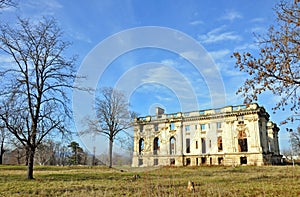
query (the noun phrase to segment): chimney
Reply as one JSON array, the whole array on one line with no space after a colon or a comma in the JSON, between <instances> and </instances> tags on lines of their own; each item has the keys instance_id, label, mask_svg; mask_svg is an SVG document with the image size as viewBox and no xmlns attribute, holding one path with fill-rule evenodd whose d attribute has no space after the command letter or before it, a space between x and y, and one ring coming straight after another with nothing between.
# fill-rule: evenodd
<instances>
[{"instance_id":1,"label":"chimney","mask_svg":"<svg viewBox=\"0 0 300 197\"><path fill-rule=\"evenodd\" d=\"M164 109L160 108L161 107L156 107L156 115L157 117L161 117L162 114L164 114Z\"/></svg>"}]
</instances>

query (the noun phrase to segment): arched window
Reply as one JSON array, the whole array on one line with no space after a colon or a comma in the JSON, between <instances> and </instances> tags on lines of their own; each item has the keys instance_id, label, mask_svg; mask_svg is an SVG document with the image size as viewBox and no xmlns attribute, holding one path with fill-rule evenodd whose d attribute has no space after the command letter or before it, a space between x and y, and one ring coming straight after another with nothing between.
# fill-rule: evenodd
<instances>
[{"instance_id":1,"label":"arched window","mask_svg":"<svg viewBox=\"0 0 300 197\"><path fill-rule=\"evenodd\" d=\"M154 137L153 148L153 153L154 155L158 154L158 152L160 149L160 142L158 137L156 137L155 139Z\"/></svg>"},{"instance_id":2,"label":"arched window","mask_svg":"<svg viewBox=\"0 0 300 197\"><path fill-rule=\"evenodd\" d=\"M218 150L219 152L223 150L222 139L222 138L220 135L218 138Z\"/></svg>"},{"instance_id":3,"label":"arched window","mask_svg":"<svg viewBox=\"0 0 300 197\"><path fill-rule=\"evenodd\" d=\"M142 137L139 141L139 155L144 149L144 140Z\"/></svg>"},{"instance_id":4,"label":"arched window","mask_svg":"<svg viewBox=\"0 0 300 197\"><path fill-rule=\"evenodd\" d=\"M247 135L245 131L239 131L238 136L238 148L239 152L248 152L247 137Z\"/></svg>"},{"instance_id":5,"label":"arched window","mask_svg":"<svg viewBox=\"0 0 300 197\"><path fill-rule=\"evenodd\" d=\"M176 154L176 141L174 137L171 137L170 140L170 155L172 155Z\"/></svg>"}]
</instances>

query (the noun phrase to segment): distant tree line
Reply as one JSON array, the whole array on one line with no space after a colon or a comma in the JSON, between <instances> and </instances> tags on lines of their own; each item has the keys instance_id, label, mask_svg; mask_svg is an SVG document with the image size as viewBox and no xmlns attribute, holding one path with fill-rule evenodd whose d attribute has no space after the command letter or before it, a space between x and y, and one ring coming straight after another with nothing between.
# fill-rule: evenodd
<instances>
[{"instance_id":1,"label":"distant tree line","mask_svg":"<svg viewBox=\"0 0 300 197\"><path fill-rule=\"evenodd\" d=\"M95 166L96 165L109 165L110 161L108 155L103 153L99 155L92 154L84 150L77 142L73 141L66 143L59 142L48 139L41 143L37 148L35 155L34 165L45 165L62 166L85 165ZM6 147L5 152L0 160L1 164L18 165L28 165L28 159L26 156L26 150L22 145L15 140L11 140L9 146L7 143ZM126 156L118 153L114 153L114 157L112 161L113 165L131 165L131 159L130 155Z\"/></svg>"},{"instance_id":2,"label":"distant tree line","mask_svg":"<svg viewBox=\"0 0 300 197\"><path fill-rule=\"evenodd\" d=\"M39 165L57 165L61 166L72 165L88 165L88 164L92 165L93 164L87 160L93 157L90 155L86 152L78 145L75 153L71 146L75 143L78 144L78 143L73 141L69 144L64 143L60 142L56 142L52 140L46 140L41 143L37 148L35 156L34 164ZM28 165L28 159L26 156L26 150L22 144L13 141L8 147L12 147L9 149L7 149L3 157L2 162L3 164L7 164Z\"/></svg>"}]
</instances>

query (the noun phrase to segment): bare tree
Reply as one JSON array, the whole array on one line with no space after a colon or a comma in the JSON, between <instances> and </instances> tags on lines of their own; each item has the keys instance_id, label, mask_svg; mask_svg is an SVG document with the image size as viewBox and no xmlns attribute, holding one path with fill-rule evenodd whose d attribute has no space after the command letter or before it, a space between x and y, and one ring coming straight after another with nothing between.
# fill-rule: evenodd
<instances>
[{"instance_id":1,"label":"bare tree","mask_svg":"<svg viewBox=\"0 0 300 197\"><path fill-rule=\"evenodd\" d=\"M5 139L6 141L8 137L8 132L6 130L4 126L0 125L0 165L3 164L3 157L4 153L8 150L4 147L5 143Z\"/></svg>"},{"instance_id":2,"label":"bare tree","mask_svg":"<svg viewBox=\"0 0 300 197\"><path fill-rule=\"evenodd\" d=\"M26 158L26 154L24 146L17 140L17 139L13 138L10 140L11 150L8 156L9 164L15 164L19 165L27 163Z\"/></svg>"},{"instance_id":3,"label":"bare tree","mask_svg":"<svg viewBox=\"0 0 300 197\"><path fill-rule=\"evenodd\" d=\"M16 6L16 2L12 0L0 0L0 9L2 9L10 7L15 7Z\"/></svg>"},{"instance_id":4,"label":"bare tree","mask_svg":"<svg viewBox=\"0 0 300 197\"><path fill-rule=\"evenodd\" d=\"M54 165L55 163L56 158L55 157L56 152L55 147L55 142L49 139L44 141L37 147L36 154L36 162L34 163L38 163L40 165Z\"/></svg>"},{"instance_id":5,"label":"bare tree","mask_svg":"<svg viewBox=\"0 0 300 197\"><path fill-rule=\"evenodd\" d=\"M131 127L131 121L129 109L129 105L123 93L110 87L101 88L100 97L96 100L95 107L97 118L98 119L89 121L89 130L103 135L108 138L109 142L109 166L111 169L112 165L113 144L116 137L120 132L125 130Z\"/></svg>"},{"instance_id":6,"label":"bare tree","mask_svg":"<svg viewBox=\"0 0 300 197\"><path fill-rule=\"evenodd\" d=\"M284 149L281 151L281 153L286 159L287 160L292 160L293 154L292 150L290 149L286 149L288 148Z\"/></svg>"},{"instance_id":7,"label":"bare tree","mask_svg":"<svg viewBox=\"0 0 300 197\"><path fill-rule=\"evenodd\" d=\"M6 132L4 127L0 125L0 164L4 163L3 162L3 156L6 151L5 147L4 149L4 144L6 139L8 135L8 133ZM10 7L15 7L16 5L16 3L12 0L0 0L0 9L4 9Z\"/></svg>"},{"instance_id":8,"label":"bare tree","mask_svg":"<svg viewBox=\"0 0 300 197\"><path fill-rule=\"evenodd\" d=\"M295 131L291 129L288 131L290 131L290 135L291 147L295 155L296 153L297 155L300 154L300 127L298 127Z\"/></svg>"},{"instance_id":9,"label":"bare tree","mask_svg":"<svg viewBox=\"0 0 300 197\"><path fill-rule=\"evenodd\" d=\"M50 148L47 144L43 143L42 143L37 147L35 155L35 163L38 163L40 165L44 165L49 164L49 162L51 158L51 152Z\"/></svg>"},{"instance_id":10,"label":"bare tree","mask_svg":"<svg viewBox=\"0 0 300 197\"><path fill-rule=\"evenodd\" d=\"M62 32L58 27L56 22L53 18L49 19L44 18L37 22L21 19L19 18L18 26L6 24L0 26L0 49L11 57L13 60L12 64L2 68L0 72L0 78L5 79L1 83L0 96L5 104L0 107L0 116L9 132L13 134L26 149L28 160L27 179L33 179L33 173L34 157L36 149L45 137L51 133L55 132L59 132L63 133L68 131L66 126L71 117L71 113L68 96L76 75L74 68L74 58L66 58L65 52L70 43L66 42L62 40Z\"/></svg>"},{"instance_id":11,"label":"bare tree","mask_svg":"<svg viewBox=\"0 0 300 197\"><path fill-rule=\"evenodd\" d=\"M120 148L122 148L122 149L125 153L130 154L128 155L131 159L133 154L134 148L134 139L133 135L130 135L132 134L126 132L125 135L121 136L118 136L116 139L118 142Z\"/></svg>"},{"instance_id":12,"label":"bare tree","mask_svg":"<svg viewBox=\"0 0 300 197\"><path fill-rule=\"evenodd\" d=\"M245 98L244 102L249 103L258 99L258 95L265 91L269 91L275 95L280 97L281 99L273 108L274 112L277 110L284 110L288 107L294 114L285 121L291 121L298 119L300 106L299 88L300 86L300 69L299 65L300 53L300 19L299 2L295 1L294 3L282 2L276 5L275 9L277 16L277 25L269 28L268 33L264 36L256 36L259 40L259 48L260 48L258 57L248 52L241 54L235 51L234 56L236 59L236 65L240 70L249 74L249 77L239 89L236 93L241 93Z\"/></svg>"}]
</instances>

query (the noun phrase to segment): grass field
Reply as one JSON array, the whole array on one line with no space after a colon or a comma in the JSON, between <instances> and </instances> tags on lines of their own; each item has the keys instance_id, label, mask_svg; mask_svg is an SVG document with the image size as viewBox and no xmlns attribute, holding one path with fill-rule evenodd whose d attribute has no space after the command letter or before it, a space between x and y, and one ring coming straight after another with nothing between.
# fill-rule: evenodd
<instances>
[{"instance_id":1,"label":"grass field","mask_svg":"<svg viewBox=\"0 0 300 197\"><path fill-rule=\"evenodd\" d=\"M111 169L104 167L50 167L36 166L34 172L35 180L26 180L26 166L0 166L0 196L104 196L203 196L286 196L300 196L300 166L267 166L259 167L243 166L234 168L232 167L172 167L150 168L136 168L122 167ZM195 183L195 192L187 192L187 186L189 179ZM140 177L134 181L133 176L138 174Z\"/></svg>"}]
</instances>

